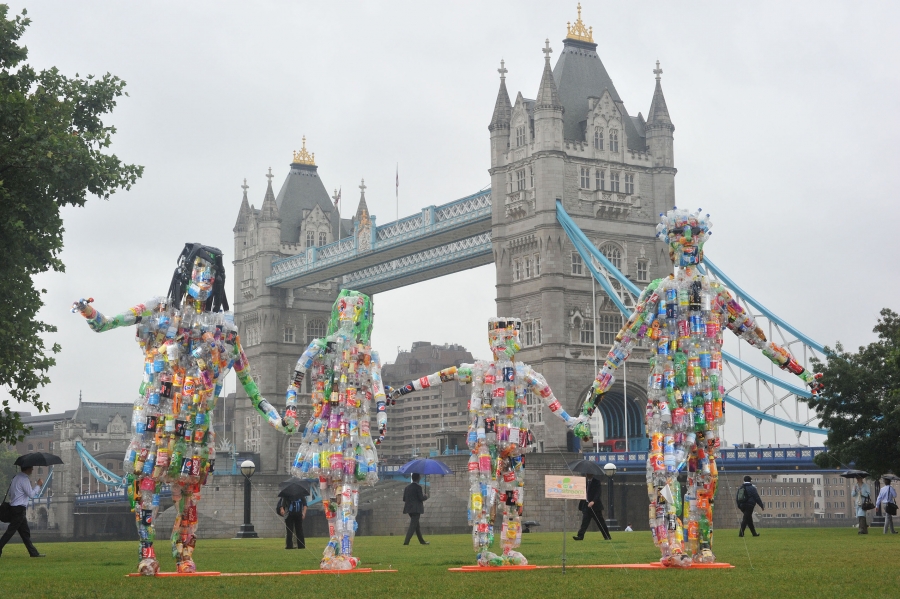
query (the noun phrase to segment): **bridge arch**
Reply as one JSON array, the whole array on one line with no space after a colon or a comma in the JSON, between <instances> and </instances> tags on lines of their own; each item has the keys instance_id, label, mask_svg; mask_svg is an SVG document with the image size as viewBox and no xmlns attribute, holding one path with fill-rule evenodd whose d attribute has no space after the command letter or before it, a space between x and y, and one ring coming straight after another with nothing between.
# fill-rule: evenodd
<instances>
[{"instance_id":1,"label":"bridge arch","mask_svg":"<svg viewBox=\"0 0 900 599\"><path fill-rule=\"evenodd\" d=\"M647 398L646 391L640 384L630 382L627 386L627 403L625 399L625 388L622 382L617 381L606 394L598 409L602 422L602 435L604 439L638 439L642 439L646 437L645 419L644 415ZM584 403L590 396L591 387L587 386L581 393L578 408L579 414ZM601 431L594 431L595 435Z\"/></svg>"}]
</instances>

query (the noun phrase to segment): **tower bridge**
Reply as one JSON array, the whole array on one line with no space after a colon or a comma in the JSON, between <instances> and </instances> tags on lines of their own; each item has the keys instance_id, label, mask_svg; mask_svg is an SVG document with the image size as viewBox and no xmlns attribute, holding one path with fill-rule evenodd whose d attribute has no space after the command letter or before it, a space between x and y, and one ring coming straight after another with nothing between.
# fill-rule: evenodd
<instances>
[{"instance_id":1,"label":"tower bridge","mask_svg":"<svg viewBox=\"0 0 900 599\"><path fill-rule=\"evenodd\" d=\"M637 289L673 271L666 247L654 237L658 215L675 205L674 126L662 91L662 67L647 70L656 77L647 115L629 113L599 55L592 34L579 15L560 46L544 40L542 73L532 98L519 91L512 101L507 86L508 66L501 60L497 96L488 124L490 186L469 196L444 203L438 198L415 214L380 226L369 211L363 181L357 211L348 217L338 213L340 194L328 195L305 137L276 196L270 173L260 209L250 206L246 184L235 228L235 319L262 392L269 398L281 397L297 357L310 339L323 336L333 300L342 287L373 294L491 263L495 264L497 313L523 319L521 359L544 374L569 413L577 411L623 320L634 306ZM820 432L802 400L807 392L767 367L729 354L727 362L729 404L742 410L760 431L764 422L795 438ZM649 350L637 346L628 364L627 375L610 389L602 407L606 437L642 438ZM248 407L236 410L236 448L280 457L263 465L266 472L286 472L296 439L285 439L263 426ZM787 346L807 365L823 348L769 311L711 264L711 273L727 286L781 344ZM548 450L567 448L566 429L560 421L541 418L539 402L528 409L539 447ZM238 405L248 406L242 390L238 390ZM427 452L430 438L415 443ZM391 433L416 436L413 430Z\"/></svg>"}]
</instances>

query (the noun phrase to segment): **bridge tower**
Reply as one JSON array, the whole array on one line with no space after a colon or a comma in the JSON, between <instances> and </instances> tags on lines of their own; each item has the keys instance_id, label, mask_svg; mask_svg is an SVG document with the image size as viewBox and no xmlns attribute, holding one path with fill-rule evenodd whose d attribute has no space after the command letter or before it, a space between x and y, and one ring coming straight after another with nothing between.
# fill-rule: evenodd
<instances>
[{"instance_id":1,"label":"bridge tower","mask_svg":"<svg viewBox=\"0 0 900 599\"><path fill-rule=\"evenodd\" d=\"M352 227L350 219L341 219L319 176L314 154L307 151L304 137L302 150L294 153L289 172L276 196L273 190L271 168L266 176L268 181L261 208L257 209L249 203L245 179L243 197L234 229L234 280L233 308L241 339L255 379L264 397L277 407L283 408L285 391L295 363L310 339L324 336L332 305L339 290L337 280L331 280L299 288L283 288L266 286L265 279L271 272L271 261L305 252L307 248L327 245L349 234ZM238 384L235 411L234 443L238 451L259 452L262 463L257 466L264 473L285 473L287 462L294 453L291 443L297 444L300 438L288 438L261 423L243 389ZM306 388L300 405L309 405L309 392ZM301 407L300 421L305 422L309 414ZM365 206L364 193L359 203Z\"/></svg>"},{"instance_id":2,"label":"bridge tower","mask_svg":"<svg viewBox=\"0 0 900 599\"><path fill-rule=\"evenodd\" d=\"M597 285L594 299L590 273L556 219L556 204L559 200L598 249L640 287L673 271L665 246L654 238L658 214L674 206L673 126L662 93L659 62L655 71L656 85L647 122L641 114L631 117L598 55L591 29L583 25L580 7L578 18L568 29L555 66L551 70L551 44L544 41L544 68L534 101L519 93L511 104L506 85L507 66L501 60L499 92L489 127L491 144L492 242L496 272L497 315L511 315L523 319L521 359L544 374L570 414L578 410L598 368L601 364L623 320ZM606 438L624 438L623 417L627 411L627 437L642 438L648 352L640 347L628 363L626 403L621 375L601 408ZM547 450L566 448L566 428L556 419L543 419L538 408L529 411L539 443Z\"/></svg>"}]
</instances>

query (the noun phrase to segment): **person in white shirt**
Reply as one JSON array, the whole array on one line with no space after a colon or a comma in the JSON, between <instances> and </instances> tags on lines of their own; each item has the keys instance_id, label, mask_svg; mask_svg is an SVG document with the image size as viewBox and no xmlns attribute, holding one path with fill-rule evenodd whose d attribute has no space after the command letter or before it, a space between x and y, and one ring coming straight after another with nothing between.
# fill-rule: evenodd
<instances>
[{"instance_id":1,"label":"person in white shirt","mask_svg":"<svg viewBox=\"0 0 900 599\"><path fill-rule=\"evenodd\" d=\"M30 530L26 516L26 511L28 500L37 496L43 486L43 480L39 478L36 485L32 486L30 479L33 467L26 467L12 479L8 492L9 502L12 508L12 518L5 533L0 540L0 556L3 548L17 531L31 557L46 557L35 548L31 541Z\"/></svg>"},{"instance_id":2,"label":"person in white shirt","mask_svg":"<svg viewBox=\"0 0 900 599\"><path fill-rule=\"evenodd\" d=\"M624 532L633 532L633 529L629 523L624 530Z\"/></svg>"},{"instance_id":3,"label":"person in white shirt","mask_svg":"<svg viewBox=\"0 0 900 599\"><path fill-rule=\"evenodd\" d=\"M893 526L892 514L887 511L889 503L893 505L892 511L896 512L896 503L897 493L891 486L891 480L886 477L883 481L884 485L880 491L876 501L876 509L880 509L884 515L885 519L883 533L886 534L890 531L893 534L897 534Z\"/></svg>"}]
</instances>

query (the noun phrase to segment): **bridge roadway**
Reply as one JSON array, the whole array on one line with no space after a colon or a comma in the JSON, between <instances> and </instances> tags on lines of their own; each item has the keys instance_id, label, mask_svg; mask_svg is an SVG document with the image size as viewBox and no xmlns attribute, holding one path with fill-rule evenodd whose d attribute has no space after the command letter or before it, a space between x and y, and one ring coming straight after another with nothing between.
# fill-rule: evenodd
<instances>
[{"instance_id":1,"label":"bridge roadway","mask_svg":"<svg viewBox=\"0 0 900 599\"><path fill-rule=\"evenodd\" d=\"M823 447L792 447L788 448L742 448L721 450L717 465L720 472L731 472L735 473L785 470L810 472L823 470L813 462L815 456L827 450ZM609 462L615 463L620 472L630 468L642 472L646 469L647 451L637 452L599 453L587 452L583 454L583 458L603 465ZM94 493L75 496L75 503L77 507L124 504L128 501L123 490L106 493ZM379 477L383 480L399 477L398 466L379 466ZM170 492L167 488L160 494L170 498ZM310 503L314 503L319 499L316 495ZM216 476L234 476L229 474L216 474Z\"/></svg>"},{"instance_id":2,"label":"bridge roadway","mask_svg":"<svg viewBox=\"0 0 900 599\"><path fill-rule=\"evenodd\" d=\"M298 288L337 278L342 279L342 288L350 288L370 294L397 288L494 262L491 241L491 191L485 190L440 206L428 206L419 213L382 226L376 226L374 216L370 226L359 226L353 235L324 246L307 248L303 253L273 262L271 275L266 278L266 285L271 287Z\"/></svg>"}]
</instances>

